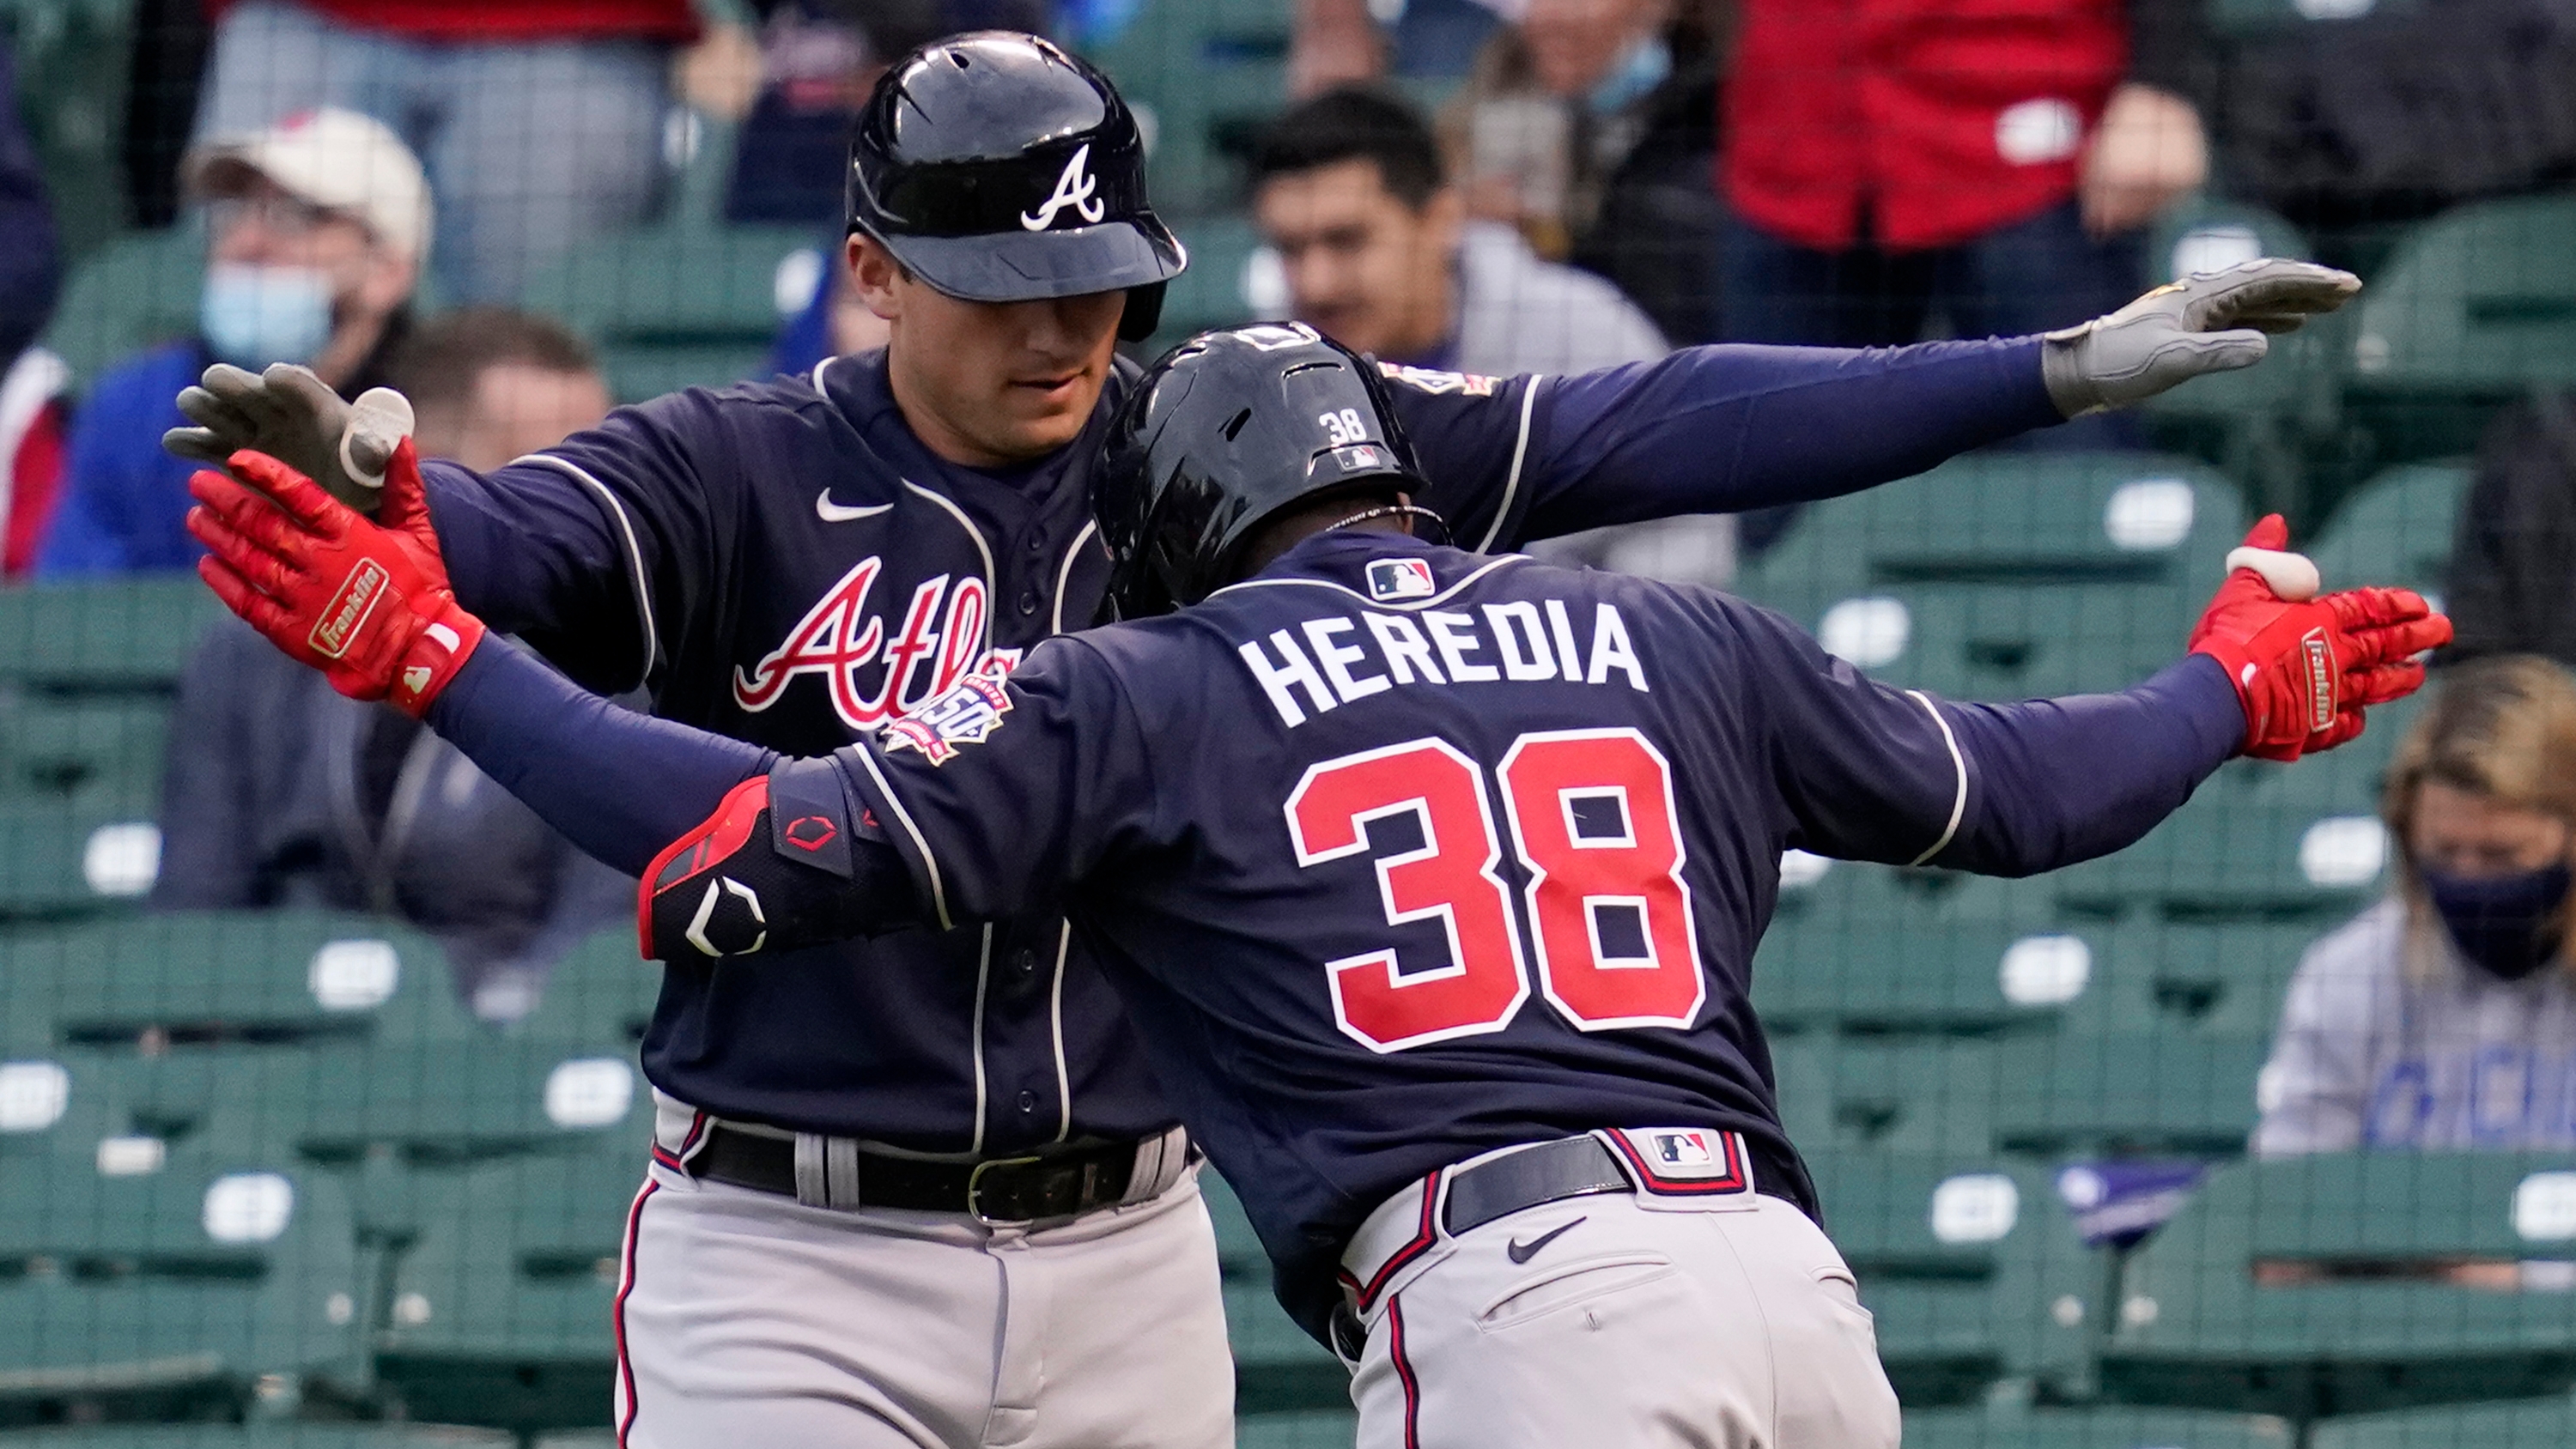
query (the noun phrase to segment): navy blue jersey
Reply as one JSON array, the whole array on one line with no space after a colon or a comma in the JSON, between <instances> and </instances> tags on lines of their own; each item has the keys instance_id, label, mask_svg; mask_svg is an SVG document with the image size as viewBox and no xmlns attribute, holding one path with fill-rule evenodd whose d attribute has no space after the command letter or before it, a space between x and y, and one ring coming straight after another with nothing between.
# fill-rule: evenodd
<instances>
[{"instance_id":1,"label":"navy blue jersey","mask_svg":"<svg viewBox=\"0 0 2576 1449\"><path fill-rule=\"evenodd\" d=\"M2010 869L2057 863L2064 836L2035 846L1974 761L1993 756L1994 714L1875 683L1769 612L1717 593L1347 533L1311 538L1266 572L1180 614L1049 643L997 690L978 682L836 757L932 911L950 923L1060 907L1122 986L1173 1101L1242 1195L1281 1274L1282 1300L1312 1329L1332 1302L1332 1264L1361 1218L1404 1182L1487 1149L1605 1126L1704 1125L1744 1132L1781 1195L1806 1203L1807 1185L1777 1118L1769 1060L1750 1005L1749 964L1777 897L1779 855L1792 846L1846 859ZM2123 824L2132 839L2224 757L2241 722L2218 670L2197 668L2190 687L2221 716Z\"/></svg>"},{"instance_id":2,"label":"navy blue jersey","mask_svg":"<svg viewBox=\"0 0 2576 1449\"><path fill-rule=\"evenodd\" d=\"M1091 622L1108 568L1087 513L1088 470L1098 436L1132 374L1122 367L1081 440L1031 468L991 473L944 462L920 446L895 409L878 354L828 361L811 377L664 397L488 476L437 463L426 469L433 514L463 603L595 690L649 686L657 715L788 754L823 754L934 699L969 671L1001 671L1049 635ZM715 1113L931 1151L1000 1153L1070 1137L1143 1135L1171 1122L1111 991L1060 916L1043 907L970 928L919 931L807 953L762 974L672 967L643 1049L647 1076L666 1091ZM1729 510L1839 493L1918 471L1959 450L2057 420L2040 381L2035 338L1863 352L1713 347L1580 378L1495 380L1395 369L1397 408L1424 461L1430 505L1476 548L1674 512Z\"/></svg>"}]
</instances>

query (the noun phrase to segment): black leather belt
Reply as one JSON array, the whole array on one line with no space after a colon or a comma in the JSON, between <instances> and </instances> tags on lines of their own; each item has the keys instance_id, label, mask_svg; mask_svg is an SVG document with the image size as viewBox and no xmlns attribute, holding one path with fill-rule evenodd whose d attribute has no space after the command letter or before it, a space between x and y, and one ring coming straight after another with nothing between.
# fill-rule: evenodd
<instances>
[{"instance_id":1,"label":"black leather belt","mask_svg":"<svg viewBox=\"0 0 2576 1449\"><path fill-rule=\"evenodd\" d=\"M1056 1149L1041 1155L970 1162L925 1160L862 1150L857 1151L858 1199L846 1206L963 1214L994 1222L1021 1222L1074 1216L1124 1201L1133 1175L1139 1143L1130 1141ZM693 1177L793 1197L798 1195L795 1139L744 1132L715 1123L686 1167Z\"/></svg>"},{"instance_id":2,"label":"black leather belt","mask_svg":"<svg viewBox=\"0 0 2576 1449\"><path fill-rule=\"evenodd\" d=\"M1578 1195L1632 1191L1631 1181L1610 1149L1589 1135L1546 1143L1449 1173L1443 1216L1443 1227L1454 1236L1524 1209Z\"/></svg>"}]
</instances>

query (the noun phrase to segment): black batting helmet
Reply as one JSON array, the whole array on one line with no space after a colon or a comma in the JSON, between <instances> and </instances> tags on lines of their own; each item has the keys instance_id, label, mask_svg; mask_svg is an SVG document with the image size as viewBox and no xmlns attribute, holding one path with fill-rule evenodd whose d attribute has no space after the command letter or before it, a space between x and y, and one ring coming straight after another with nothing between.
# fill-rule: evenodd
<instances>
[{"instance_id":1,"label":"black batting helmet","mask_svg":"<svg viewBox=\"0 0 2576 1449\"><path fill-rule=\"evenodd\" d=\"M1040 37L1007 30L958 35L923 47L901 59L878 81L852 137L847 192L847 225L882 242L915 276L944 294L971 301L1020 301L1126 289L1130 297L1120 331L1130 341L1149 335L1158 319L1164 284L1186 264L1185 251L1148 205L1142 143L1134 116L1104 74Z\"/></svg>"},{"instance_id":2,"label":"black batting helmet","mask_svg":"<svg viewBox=\"0 0 2576 1449\"><path fill-rule=\"evenodd\" d=\"M1300 323L1264 324L1198 334L1161 356L1146 371L1111 424L1093 487L1094 512L1112 563L1106 610L1117 618L1147 617L1196 602L1228 581L1245 544L1264 521L1300 501L1375 479L1381 487L1421 487L1413 451L1392 410L1383 376L1372 362Z\"/></svg>"}]
</instances>

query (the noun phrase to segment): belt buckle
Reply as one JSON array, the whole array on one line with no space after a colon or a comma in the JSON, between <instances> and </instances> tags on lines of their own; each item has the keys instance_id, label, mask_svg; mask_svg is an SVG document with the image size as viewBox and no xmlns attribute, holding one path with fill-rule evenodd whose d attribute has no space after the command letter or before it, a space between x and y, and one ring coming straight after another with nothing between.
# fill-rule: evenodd
<instances>
[{"instance_id":1,"label":"belt buckle","mask_svg":"<svg viewBox=\"0 0 2576 1449\"><path fill-rule=\"evenodd\" d=\"M985 1173L993 1168L1037 1165L1045 1161L1041 1156L1030 1155L1003 1159L989 1159L977 1162L970 1173L966 1196L967 1214L980 1224L990 1227L1014 1225L1034 1221L1030 1218L1001 1218L987 1215L982 1209L980 1199Z\"/></svg>"}]
</instances>

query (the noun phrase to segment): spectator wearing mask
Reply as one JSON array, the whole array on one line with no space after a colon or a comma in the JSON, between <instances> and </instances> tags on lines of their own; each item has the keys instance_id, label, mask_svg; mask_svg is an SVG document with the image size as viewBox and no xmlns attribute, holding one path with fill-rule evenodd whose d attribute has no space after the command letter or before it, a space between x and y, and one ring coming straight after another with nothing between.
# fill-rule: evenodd
<instances>
[{"instance_id":1,"label":"spectator wearing mask","mask_svg":"<svg viewBox=\"0 0 2576 1449\"><path fill-rule=\"evenodd\" d=\"M2576 393L2545 391L2505 411L2491 427L2478 456L2474 480L2459 509L2445 590L2457 628L2456 640L2443 656L2453 661L2501 653L2539 654L2576 668Z\"/></svg>"},{"instance_id":2,"label":"spectator wearing mask","mask_svg":"<svg viewBox=\"0 0 2576 1449\"><path fill-rule=\"evenodd\" d=\"M1355 349L1395 363L1496 376L1573 372L1661 356L1669 349L1651 321L1608 280L1540 258L1509 226L1467 220L1462 195L1448 183L1439 146L1428 123L1405 102L1374 90L1345 86L1290 108L1267 131L1252 162L1253 211L1261 235L1283 264L1290 313Z\"/></svg>"},{"instance_id":3,"label":"spectator wearing mask","mask_svg":"<svg viewBox=\"0 0 2576 1449\"><path fill-rule=\"evenodd\" d=\"M2170 200L2200 185L2208 171L2205 137L2189 94L2200 53L2196 0L2027 0L1970 11L1925 0L1901 0L1855 9L1777 0L1744 0L1726 97L1721 186L1731 215L1724 248L1725 336L1734 341L1845 346L1895 345L1919 340L1936 311L1955 335L2017 334L2070 325L2122 305L2142 276L2144 229ZM2058 446L2112 442L2110 423L2097 419L2050 431Z\"/></svg>"},{"instance_id":4,"label":"spectator wearing mask","mask_svg":"<svg viewBox=\"0 0 2576 1449\"><path fill-rule=\"evenodd\" d=\"M1255 223L1283 264L1290 313L1353 348L1393 363L1493 377L1530 373L1562 374L1660 357L1670 349L1651 320L1611 283L1590 272L1544 260L1508 225L1466 219L1462 197L1446 180L1440 148L1428 123L1408 105L1376 90L1344 86L1300 104L1278 118L1257 150L1253 165ZM1539 544L1531 551L1558 563L1601 565L1674 581L1720 586L1734 573L1734 519L1708 516L1597 530Z\"/></svg>"},{"instance_id":5,"label":"spectator wearing mask","mask_svg":"<svg viewBox=\"0 0 2576 1449\"><path fill-rule=\"evenodd\" d=\"M2252 1148L2265 1157L2364 1148L2560 1150L2576 1144L2576 967L2568 947L2571 865L2576 865L2576 680L2548 660L2503 655L2449 671L2437 696L2402 744L2388 774L2382 812L2395 850L2397 885L2392 895L2312 946L2298 966L2263 1081L2262 1112Z\"/></svg>"},{"instance_id":6,"label":"spectator wearing mask","mask_svg":"<svg viewBox=\"0 0 2576 1449\"><path fill-rule=\"evenodd\" d=\"M209 245L198 336L145 351L104 372L74 419L60 502L37 566L42 575L97 574L189 568L202 551L184 529L191 465L162 451L160 433L187 424L173 400L216 360L256 370L277 362L304 363L345 397L386 382L385 362L410 329L410 307L433 217L428 187L413 154L384 125L352 112L328 109L293 116L264 131L209 143L191 152L182 171L189 194L205 206Z\"/></svg>"},{"instance_id":7,"label":"spectator wearing mask","mask_svg":"<svg viewBox=\"0 0 2576 1449\"><path fill-rule=\"evenodd\" d=\"M550 966L589 935L631 913L634 882L580 854L455 750L395 709L347 700L234 619L210 629L184 675L176 715L190 726L172 734L164 781L161 868L152 904L171 910L330 907L394 915L440 938L450 959L457 994L479 1018L507 1021L535 1006ZM398 355L392 381L414 400L420 451L489 470L598 422L609 409L607 390L583 345L549 321L491 308L468 308L423 327Z\"/></svg>"},{"instance_id":8,"label":"spectator wearing mask","mask_svg":"<svg viewBox=\"0 0 2576 1449\"><path fill-rule=\"evenodd\" d=\"M1715 264L1725 223L1710 178L1716 150L1717 76L1713 30L1704 0L1525 0L1516 19L1486 40L1464 85L1441 113L1446 148L1471 216L1512 224L1544 256L1572 261L1611 280L1678 343L1717 341L1721 281Z\"/></svg>"},{"instance_id":9,"label":"spectator wearing mask","mask_svg":"<svg viewBox=\"0 0 2576 1449\"><path fill-rule=\"evenodd\" d=\"M507 302L519 297L528 275L580 241L648 218L659 200L664 172L662 149L673 49L700 36L691 0L401 0L207 0L214 22L212 52L195 133L201 147L315 107L346 107L394 125L427 161L440 195L439 284L451 302Z\"/></svg>"}]
</instances>

